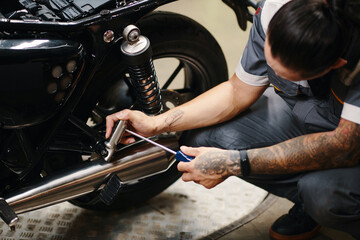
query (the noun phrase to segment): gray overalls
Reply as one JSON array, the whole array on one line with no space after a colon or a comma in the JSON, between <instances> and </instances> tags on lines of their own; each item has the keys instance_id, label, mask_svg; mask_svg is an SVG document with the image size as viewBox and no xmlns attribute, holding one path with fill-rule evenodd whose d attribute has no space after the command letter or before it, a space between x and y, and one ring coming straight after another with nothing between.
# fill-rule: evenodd
<instances>
[{"instance_id":1,"label":"gray overalls","mask_svg":"<svg viewBox=\"0 0 360 240\"><path fill-rule=\"evenodd\" d=\"M337 126L341 117L360 124L360 73L353 79L352 83L347 86L340 80L342 71L333 71L320 79L295 83L279 78L266 63L263 49L265 37L261 16L267 7L263 1L261 5L262 10L255 16L248 43L236 72L237 76L243 81L249 84L260 85L271 84L262 97L246 111L231 120L221 124L185 132L181 140L181 144L191 146L207 146L225 149L248 149L273 145L304 134L334 130ZM360 238L360 166L350 168L342 168L290 175L272 175L252 176L243 179L274 194L288 199L298 204L303 204L305 211L321 225L341 230L349 233L356 238ZM355 67L360 57L359 38L356 37L347 57L349 61L347 65L350 69ZM273 0L267 0L267 4L271 6Z\"/></svg>"}]
</instances>

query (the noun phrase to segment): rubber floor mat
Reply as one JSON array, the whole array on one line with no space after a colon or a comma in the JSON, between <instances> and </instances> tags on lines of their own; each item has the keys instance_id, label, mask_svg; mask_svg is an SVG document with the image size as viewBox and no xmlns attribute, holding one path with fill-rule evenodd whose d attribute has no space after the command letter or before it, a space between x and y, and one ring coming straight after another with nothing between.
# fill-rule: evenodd
<instances>
[{"instance_id":1,"label":"rubber floor mat","mask_svg":"<svg viewBox=\"0 0 360 240\"><path fill-rule=\"evenodd\" d=\"M20 219L15 232L11 232L6 223L0 222L0 240L26 240L33 239L40 240L44 239L57 240L118 240L179 239L201 239L243 218L261 203L268 193L235 177L231 177L216 187L210 190L194 183L185 183L180 179L166 190L143 205L139 207L122 212L102 212L86 210L66 202L31 212L19 215Z\"/></svg>"}]
</instances>

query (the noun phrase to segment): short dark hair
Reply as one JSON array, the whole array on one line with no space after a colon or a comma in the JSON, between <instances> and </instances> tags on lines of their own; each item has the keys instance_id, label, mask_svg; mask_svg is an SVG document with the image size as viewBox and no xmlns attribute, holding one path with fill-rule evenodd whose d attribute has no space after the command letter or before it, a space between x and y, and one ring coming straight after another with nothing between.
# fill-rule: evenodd
<instances>
[{"instance_id":1,"label":"short dark hair","mask_svg":"<svg viewBox=\"0 0 360 240\"><path fill-rule=\"evenodd\" d=\"M292 0L284 5L274 16L269 25L267 35L272 54L274 58L279 58L282 64L286 67L300 72L307 77L313 76L323 72L335 63L338 59L344 55L349 39L349 35L354 25L350 23L346 19L343 12L337 8L343 9L345 0L341 0L337 2L330 0ZM359 5L359 0L349 0L355 2Z\"/></svg>"}]
</instances>

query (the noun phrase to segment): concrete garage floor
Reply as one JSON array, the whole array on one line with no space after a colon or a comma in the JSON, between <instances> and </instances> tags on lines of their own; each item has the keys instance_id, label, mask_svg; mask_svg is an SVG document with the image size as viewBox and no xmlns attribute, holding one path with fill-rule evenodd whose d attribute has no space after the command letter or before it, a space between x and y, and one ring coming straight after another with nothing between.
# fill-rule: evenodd
<instances>
[{"instance_id":1,"label":"concrete garage floor","mask_svg":"<svg viewBox=\"0 0 360 240\"><path fill-rule=\"evenodd\" d=\"M277 198L273 204L266 210L252 221L231 232L228 233L217 239L224 240L266 240L270 239L268 235L269 228L274 221L283 214L287 213L289 209L293 206L293 203L285 199L281 198ZM332 229L322 227L317 235L312 240L355 240L351 236L346 233L342 232Z\"/></svg>"},{"instance_id":2,"label":"concrete garage floor","mask_svg":"<svg viewBox=\"0 0 360 240\"><path fill-rule=\"evenodd\" d=\"M248 24L248 29L244 33L238 26L234 12L220 0L193 0L191 1L177 1L160 8L163 10L176 12L193 18L207 28L216 38L224 52L228 64L229 76L233 74L246 44L249 32L250 24ZM269 239L268 234L268 230L272 223L280 216L288 212L292 205L287 199L277 198L273 204L264 212L250 222L231 232L224 235L220 240L234 240L236 239L251 240ZM332 239L337 240L350 240L354 238L345 233L326 228L321 228L320 233L313 239L318 240Z\"/></svg>"}]
</instances>

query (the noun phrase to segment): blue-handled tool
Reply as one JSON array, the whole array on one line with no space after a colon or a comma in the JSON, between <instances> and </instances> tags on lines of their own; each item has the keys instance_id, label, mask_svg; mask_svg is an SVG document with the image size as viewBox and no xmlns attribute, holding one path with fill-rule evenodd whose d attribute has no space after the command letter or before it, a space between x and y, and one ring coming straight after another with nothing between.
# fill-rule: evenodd
<instances>
[{"instance_id":1,"label":"blue-handled tool","mask_svg":"<svg viewBox=\"0 0 360 240\"><path fill-rule=\"evenodd\" d=\"M189 162L195 158L190 156L189 156L185 154L181 151L180 150L176 152L175 151L164 146L138 134L130 130L126 129L125 130L125 131L148 142L165 150L175 155L175 159L178 161L187 162Z\"/></svg>"}]
</instances>

